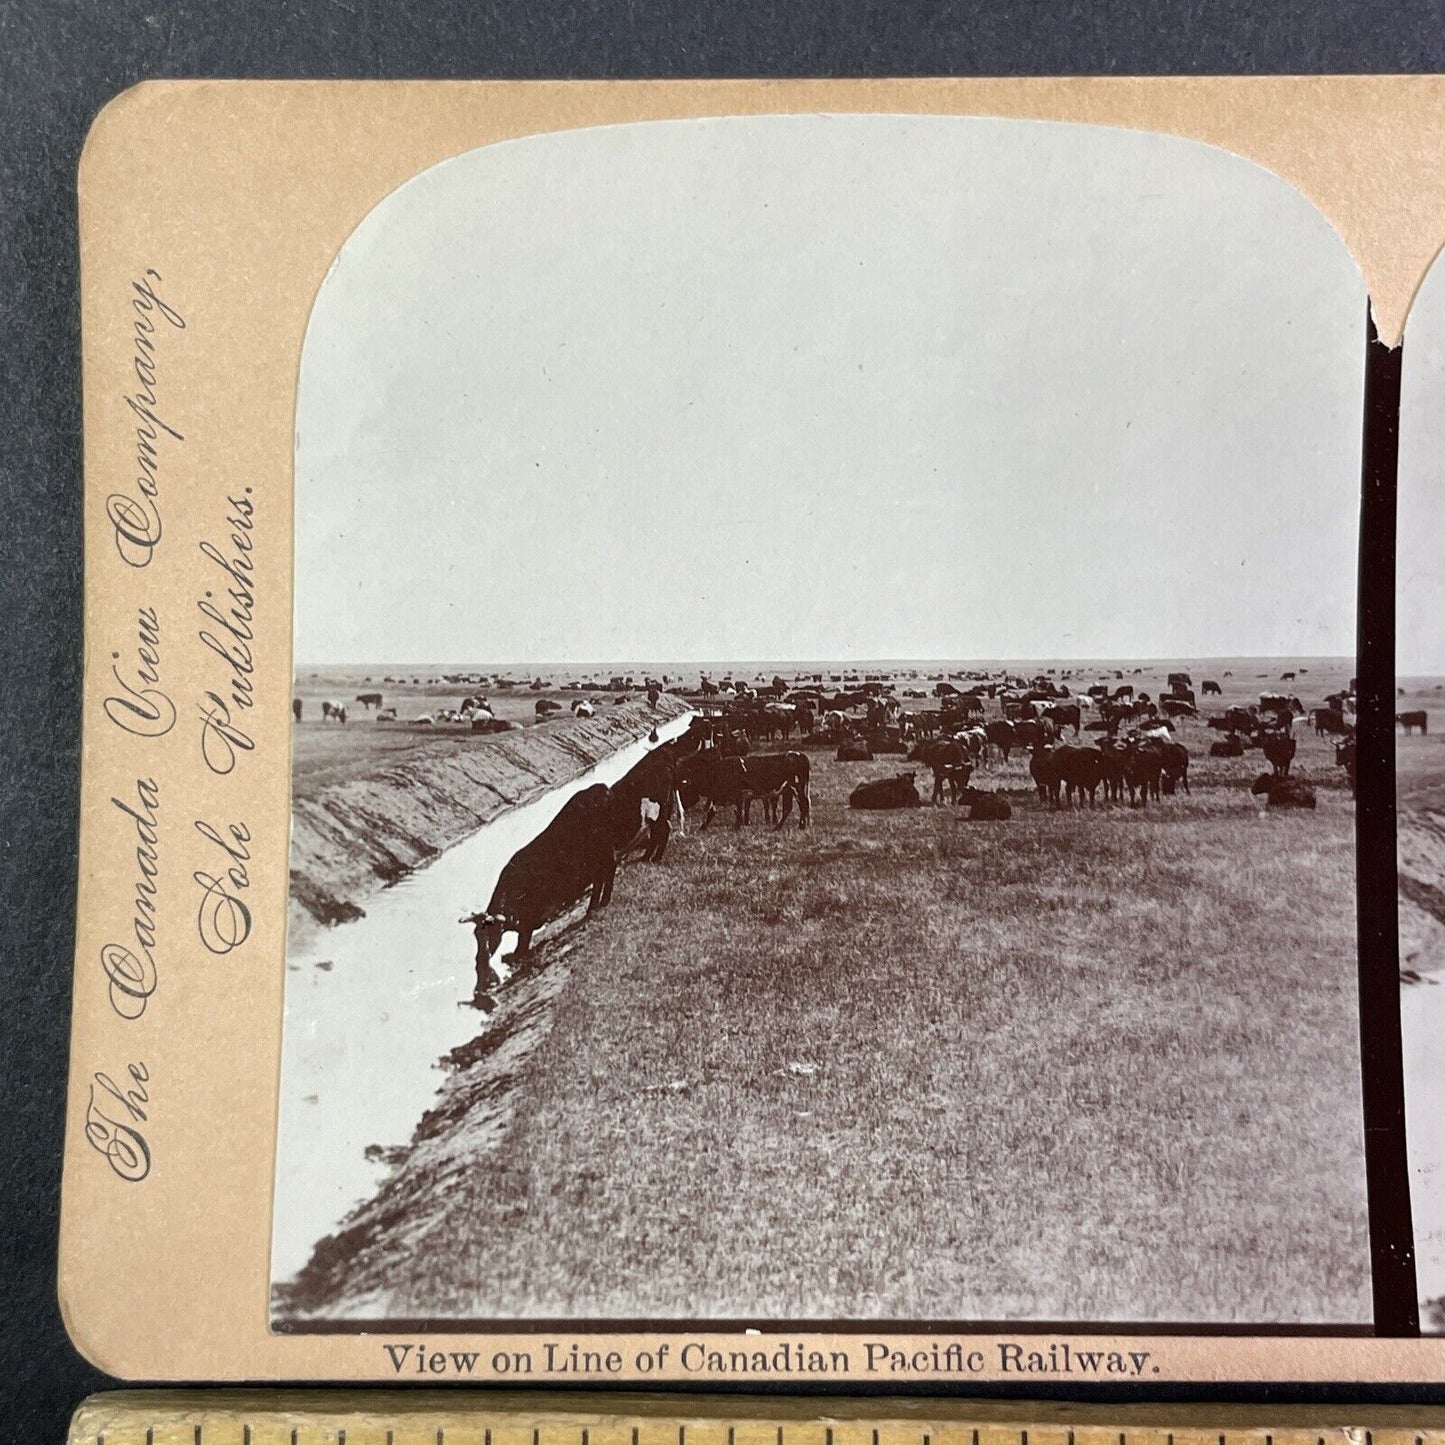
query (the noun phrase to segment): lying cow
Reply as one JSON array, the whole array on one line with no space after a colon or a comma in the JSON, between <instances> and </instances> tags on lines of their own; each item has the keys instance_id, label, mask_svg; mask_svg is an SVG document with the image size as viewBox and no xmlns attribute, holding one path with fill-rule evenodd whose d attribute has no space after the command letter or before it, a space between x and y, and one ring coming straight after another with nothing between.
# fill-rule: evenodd
<instances>
[{"instance_id":1,"label":"lying cow","mask_svg":"<svg viewBox=\"0 0 1445 1445\"><path fill-rule=\"evenodd\" d=\"M1213 742L1210 746L1210 757L1238 757L1243 756L1245 749L1242 741L1237 733L1230 733L1227 738Z\"/></svg>"},{"instance_id":2,"label":"lying cow","mask_svg":"<svg viewBox=\"0 0 1445 1445\"><path fill-rule=\"evenodd\" d=\"M888 778L872 780L860 784L849 794L849 806L856 809L877 810L917 807L922 803L913 774L906 772Z\"/></svg>"},{"instance_id":3,"label":"lying cow","mask_svg":"<svg viewBox=\"0 0 1445 1445\"><path fill-rule=\"evenodd\" d=\"M1267 807L1316 809L1317 804L1316 795L1311 787L1301 779L1287 775L1264 773L1257 778L1251 788L1252 795L1267 797Z\"/></svg>"},{"instance_id":4,"label":"lying cow","mask_svg":"<svg viewBox=\"0 0 1445 1445\"><path fill-rule=\"evenodd\" d=\"M994 821L1008 820L1011 816L1011 806L1007 800L998 794L990 791L971 788L962 789L956 801L968 807L968 820L973 821L989 820Z\"/></svg>"}]
</instances>

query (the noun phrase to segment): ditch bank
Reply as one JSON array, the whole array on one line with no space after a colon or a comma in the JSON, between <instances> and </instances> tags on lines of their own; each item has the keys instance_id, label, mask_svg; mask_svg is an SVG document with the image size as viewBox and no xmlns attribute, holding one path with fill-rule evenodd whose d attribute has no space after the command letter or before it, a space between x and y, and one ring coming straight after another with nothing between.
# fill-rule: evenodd
<instances>
[{"instance_id":1,"label":"ditch bank","mask_svg":"<svg viewBox=\"0 0 1445 1445\"><path fill-rule=\"evenodd\" d=\"M468 1174L491 1166L517 1110L528 1063L551 1030L557 999L571 977L571 955L579 940L570 927L583 917L580 908L535 949L533 959L509 978L481 1034L450 1051L439 1063L446 1076L432 1107L422 1116L409 1143L386 1153L387 1174L376 1195L352 1211L333 1233L318 1241L306 1265L292 1278L272 1285L272 1329L304 1333L313 1322L374 1321L427 1312L422 1301L397 1299L396 1281L409 1275L403 1262L424 1253L424 1242L446 1202L465 1193Z\"/></svg>"},{"instance_id":2,"label":"ditch bank","mask_svg":"<svg viewBox=\"0 0 1445 1445\"><path fill-rule=\"evenodd\" d=\"M429 757L422 747L399 762L324 786L313 796L293 799L288 924L291 942L308 937L318 928L363 917L367 901L505 812L570 781L658 726L689 711L682 700L663 694L655 709L644 702L618 705L590 719L570 718L516 732L449 740L454 745Z\"/></svg>"}]
</instances>

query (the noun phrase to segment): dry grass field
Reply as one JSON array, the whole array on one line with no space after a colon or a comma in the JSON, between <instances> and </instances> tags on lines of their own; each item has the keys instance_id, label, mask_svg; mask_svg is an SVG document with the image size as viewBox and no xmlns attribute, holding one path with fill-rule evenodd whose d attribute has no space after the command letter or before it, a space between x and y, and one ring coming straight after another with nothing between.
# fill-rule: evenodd
<instances>
[{"instance_id":1,"label":"dry grass field","mask_svg":"<svg viewBox=\"0 0 1445 1445\"><path fill-rule=\"evenodd\" d=\"M503 1144L441 1187L407 1223L405 1249L370 1277L392 1318L589 1317L993 1319L1365 1323L1369 1302L1356 1002L1353 804L1329 744L1302 727L1296 768L1320 793L1315 813L1263 812L1248 790L1262 759L1210 759L1203 720L1184 724L1193 791L1144 808L1053 811L1033 798L1024 757L974 777L1011 797L1012 821L972 824L948 806L869 815L846 808L854 784L908 767L901 757L844 765L815 750L812 829L733 828L727 816L673 843L662 866L628 868L609 912L569 937L570 971L549 1031L512 1081L516 1107ZM1343 680L1319 675L1294 685L1308 707ZM1230 688L1225 703L1277 684L1249 677Z\"/></svg>"},{"instance_id":2,"label":"dry grass field","mask_svg":"<svg viewBox=\"0 0 1445 1445\"><path fill-rule=\"evenodd\" d=\"M1442 1076L1439 1041L1445 1021L1445 857L1445 682L1432 678L1406 678L1396 703L1397 711L1427 711L1431 732L1408 735L1397 729L1396 746L1398 826L1397 837L1402 1020L1407 1111L1407 1132L1413 1182L1412 1203L1422 1323L1427 1330L1445 1331L1445 1147L1445 1080Z\"/></svg>"},{"instance_id":3,"label":"dry grass field","mask_svg":"<svg viewBox=\"0 0 1445 1445\"><path fill-rule=\"evenodd\" d=\"M1445 685L1431 680L1407 680L1396 702L1397 711L1427 711L1433 732L1408 736L1397 728L1396 749L1397 834L1400 876L1401 964L1407 975L1434 976L1445 974Z\"/></svg>"}]
</instances>

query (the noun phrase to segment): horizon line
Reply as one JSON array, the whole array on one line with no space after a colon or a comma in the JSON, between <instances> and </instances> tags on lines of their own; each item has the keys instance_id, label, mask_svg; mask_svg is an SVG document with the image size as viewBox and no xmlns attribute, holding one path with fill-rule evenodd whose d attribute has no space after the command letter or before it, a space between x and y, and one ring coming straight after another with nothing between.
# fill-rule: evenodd
<instances>
[{"instance_id":1,"label":"horizon line","mask_svg":"<svg viewBox=\"0 0 1445 1445\"><path fill-rule=\"evenodd\" d=\"M1209 654L1178 653L1131 656L1037 656L862 658L735 658L727 662L720 659L670 659L648 658L617 659L457 660L418 659L404 660L342 660L293 663L293 673L308 669L396 668L501 669L515 670L636 668L641 661L687 670L730 668L759 664L782 668L799 668L816 663L847 668L897 666L928 667L967 664L1045 663L1075 665L1091 664L1130 665L1166 662L1244 662L1277 663L1303 660L1307 662L1359 662L1356 653Z\"/></svg>"}]
</instances>

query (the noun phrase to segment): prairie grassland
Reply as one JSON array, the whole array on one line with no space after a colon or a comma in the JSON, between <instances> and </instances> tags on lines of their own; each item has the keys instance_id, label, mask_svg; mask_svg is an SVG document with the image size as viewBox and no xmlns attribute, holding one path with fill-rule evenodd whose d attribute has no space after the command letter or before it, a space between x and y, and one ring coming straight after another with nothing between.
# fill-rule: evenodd
<instances>
[{"instance_id":1,"label":"prairie grassland","mask_svg":"<svg viewBox=\"0 0 1445 1445\"><path fill-rule=\"evenodd\" d=\"M522 1068L506 1143L446 1185L384 1274L390 1317L1066 1320L1364 1323L1369 1312L1367 1233L1359 1101L1352 802L1323 742L1304 736L1297 765L1320 789L1316 813L1262 813L1247 791L1261 761L1204 758L1209 732L1190 725L1193 793L1142 809L1053 812L1033 800L1021 760L975 780L1010 792L1011 822L970 824L947 807L864 815L845 807L854 784L907 766L900 758L846 766L815 752L812 829L734 828L726 817L672 845L662 866L628 869L611 908L579 934L550 1032Z\"/></svg>"}]
</instances>

